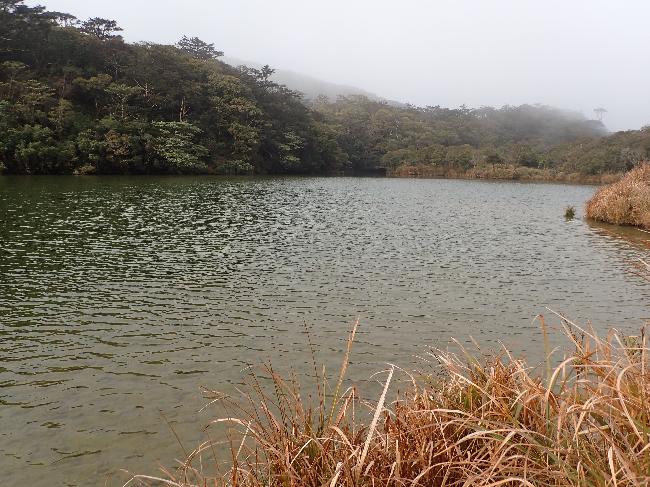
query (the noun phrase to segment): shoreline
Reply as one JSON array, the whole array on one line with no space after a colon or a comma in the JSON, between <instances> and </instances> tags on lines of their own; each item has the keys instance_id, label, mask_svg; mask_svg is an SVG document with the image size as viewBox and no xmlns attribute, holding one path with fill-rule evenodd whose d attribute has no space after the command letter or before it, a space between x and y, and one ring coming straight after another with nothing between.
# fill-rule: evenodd
<instances>
[{"instance_id":1,"label":"shoreline","mask_svg":"<svg viewBox=\"0 0 650 487\"><path fill-rule=\"evenodd\" d=\"M553 183L577 184L598 186L617 182L623 177L624 173L606 173L594 175L587 175L580 173L562 173L547 169L539 169L522 166L480 166L464 171L447 170L429 166L401 166L388 171L387 176L399 178L430 179L490 180L503 181Z\"/></svg>"},{"instance_id":2,"label":"shoreline","mask_svg":"<svg viewBox=\"0 0 650 487\"><path fill-rule=\"evenodd\" d=\"M407 173L394 171L388 171L385 176L360 175L348 174L234 174L230 175L209 173L137 173L93 174L28 174L0 173L0 178L15 178L19 179L37 177L69 177L95 179L129 177L143 178L154 177L172 178L177 177L209 177L225 179L270 178L344 178L367 179L391 179L436 180L483 181L553 184L581 185L590 186L602 186L620 180L624 174L606 174L594 176L584 176L574 173L561 176L547 177L530 176L518 174L510 177L502 175L489 176L457 173L449 174L420 174L411 172Z\"/></svg>"}]
</instances>

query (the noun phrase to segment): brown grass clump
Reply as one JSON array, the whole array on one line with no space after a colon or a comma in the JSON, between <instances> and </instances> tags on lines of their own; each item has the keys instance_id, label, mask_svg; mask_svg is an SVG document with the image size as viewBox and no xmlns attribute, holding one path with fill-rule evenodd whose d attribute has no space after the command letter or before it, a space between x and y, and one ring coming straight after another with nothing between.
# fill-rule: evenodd
<instances>
[{"instance_id":1,"label":"brown grass clump","mask_svg":"<svg viewBox=\"0 0 650 487\"><path fill-rule=\"evenodd\" d=\"M228 403L229 414L213 422L218 425L231 424L228 463L217 461L214 442L203 443L173 470L165 470L165 477L136 476L129 481L145 485L261 487L266 486L354 487L367 486L650 486L650 376L646 336L627 337L613 331L603 338L560 317L563 330L572 351L559 361L549 358L545 366L535 369L506 351L494 356L480 359L459 346L459 353L439 350L430 354L436 371L401 381L402 392L394 392L399 374L406 374L393 366L386 371L377 400L371 405L360 400L355 388L344 389L344 378L356 326L352 331L339 378L331 387L315 366L315 373L321 377L312 404L303 397L297 379L283 379L269 366L265 370L270 387L263 386L260 378L254 376L241 401ZM641 260L639 270L646 273L650 266ZM539 317L545 339L547 333L543 317Z\"/></svg>"},{"instance_id":2,"label":"brown grass clump","mask_svg":"<svg viewBox=\"0 0 650 487\"><path fill-rule=\"evenodd\" d=\"M650 230L650 162L645 162L625 175L620 181L600 189L586 205L586 215L590 218L608 223L620 225L631 225Z\"/></svg>"}]
</instances>

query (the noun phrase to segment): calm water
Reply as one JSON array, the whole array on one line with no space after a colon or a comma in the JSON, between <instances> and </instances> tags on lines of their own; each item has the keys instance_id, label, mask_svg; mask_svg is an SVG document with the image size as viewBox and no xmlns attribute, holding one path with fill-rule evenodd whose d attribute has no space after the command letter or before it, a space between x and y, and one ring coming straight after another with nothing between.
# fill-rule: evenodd
<instances>
[{"instance_id":1,"label":"calm water","mask_svg":"<svg viewBox=\"0 0 650 487\"><path fill-rule=\"evenodd\" d=\"M370 179L68 178L4 178L0 178L0 469L4 486L100 485L119 467L154 474L158 460L166 464L183 455L161 413L172 423L188 447L198 440L208 415L196 413L203 406L199 386L225 390L242 378L244 366L270 359L280 367L300 366L309 359L303 324L310 324L322 360L336 368L348 328L358 315L362 324L354 355L356 377L365 378L388 361L414 367L426 346L445 346L453 335L465 341L470 335L487 348L503 340L523 356L540 357L541 338L533 318L548 307L603 329L613 325L634 333L650 313L650 289L625 272L626 261L647 251L648 234L584 223L581 208L594 189L584 186L429 180ZM563 221L564 206L571 204L579 209L576 221ZM114 474L107 485L123 485L125 475Z\"/></svg>"}]
</instances>

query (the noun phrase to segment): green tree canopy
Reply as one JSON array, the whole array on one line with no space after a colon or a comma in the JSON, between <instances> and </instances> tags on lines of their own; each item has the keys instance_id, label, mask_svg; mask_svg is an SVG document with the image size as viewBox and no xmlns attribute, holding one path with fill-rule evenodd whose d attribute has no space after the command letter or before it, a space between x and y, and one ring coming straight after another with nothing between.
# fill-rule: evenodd
<instances>
[{"instance_id":1,"label":"green tree canopy","mask_svg":"<svg viewBox=\"0 0 650 487\"><path fill-rule=\"evenodd\" d=\"M118 26L116 21L97 17L93 17L81 23L80 31L84 33L95 37L101 40L107 40L119 37L116 33L124 30Z\"/></svg>"},{"instance_id":2,"label":"green tree canopy","mask_svg":"<svg viewBox=\"0 0 650 487\"><path fill-rule=\"evenodd\" d=\"M223 56L223 52L216 50L214 44L210 44L203 41L197 37L190 37L185 36L177 43L177 47L182 51L190 55L196 59L205 60L217 59L219 57Z\"/></svg>"}]
</instances>

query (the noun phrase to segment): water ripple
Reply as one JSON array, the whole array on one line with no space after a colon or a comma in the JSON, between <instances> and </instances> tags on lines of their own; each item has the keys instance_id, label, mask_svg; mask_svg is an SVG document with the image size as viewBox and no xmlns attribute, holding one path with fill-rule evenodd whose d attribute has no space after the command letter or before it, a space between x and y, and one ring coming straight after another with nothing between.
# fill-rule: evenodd
<instances>
[{"instance_id":1,"label":"water ripple","mask_svg":"<svg viewBox=\"0 0 650 487\"><path fill-rule=\"evenodd\" d=\"M319 357L332 369L339 363L347 327L359 315L362 322L352 372L365 379L385 361L413 365L426 346L444 346L452 336L464 340L471 336L487 347L504 340L522 354L539 358L541 342L534 316L549 307L602 329L609 326L635 331L648 314L649 290L625 271L627 261L642 251L649 240L645 233L561 219L565 205L580 207L593 191L592 187L483 182L370 179L282 178L237 179L205 178L0 178L0 468L8 485L95 485L119 467L150 471L158 462L182 455L167 424L168 420L191 446L207 417L197 412L203 404L198 386L223 389L240 382L244 367L270 359L281 368L311 363L303 324L312 326L311 339L319 345ZM113 476L107 485L123 484Z\"/></svg>"}]
</instances>

